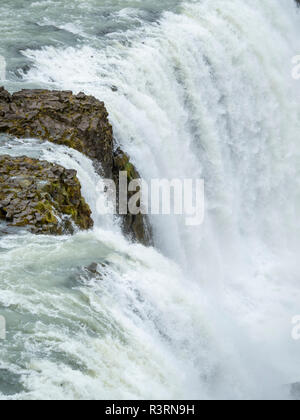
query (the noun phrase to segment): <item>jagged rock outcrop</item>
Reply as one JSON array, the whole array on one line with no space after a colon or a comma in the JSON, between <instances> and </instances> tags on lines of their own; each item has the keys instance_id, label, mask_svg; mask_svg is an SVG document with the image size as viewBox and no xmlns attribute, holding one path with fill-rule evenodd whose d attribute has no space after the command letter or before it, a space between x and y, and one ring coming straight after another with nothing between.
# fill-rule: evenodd
<instances>
[{"instance_id":1,"label":"jagged rock outcrop","mask_svg":"<svg viewBox=\"0 0 300 420\"><path fill-rule=\"evenodd\" d=\"M128 212L128 214L123 216L123 230L126 235L131 236L139 242L145 245L148 245L152 243L152 234L150 226L147 220L142 214L133 215ZM133 180L141 178L139 174L131 163L129 157L119 149L117 149L114 155L113 174L113 178L117 186L118 184L119 171L126 171L127 175L128 183ZM133 192L128 192L128 200L136 193Z\"/></svg>"},{"instance_id":2,"label":"jagged rock outcrop","mask_svg":"<svg viewBox=\"0 0 300 420\"><path fill-rule=\"evenodd\" d=\"M81 186L74 170L68 170L58 165L25 157L13 157L5 155L0 157L0 220L6 221L10 227L27 227L32 233L43 234L55 234L74 233L74 225L81 229L88 229L92 227L91 211L81 194Z\"/></svg>"},{"instance_id":3,"label":"jagged rock outcrop","mask_svg":"<svg viewBox=\"0 0 300 420\"><path fill-rule=\"evenodd\" d=\"M104 103L82 93L75 96L72 92L64 91L30 90L23 90L10 95L4 88L0 88L0 131L21 138L35 137L55 143L73 148L83 153L102 165L98 168L105 177L112 177L113 159L113 136L112 129Z\"/></svg>"},{"instance_id":4,"label":"jagged rock outcrop","mask_svg":"<svg viewBox=\"0 0 300 420\"><path fill-rule=\"evenodd\" d=\"M96 170L104 177L114 179L118 190L119 171L127 171L130 179L133 175L139 179L139 175L129 160L128 156L119 149L115 150L112 127L108 119L108 114L104 104L91 96L87 96L83 93L75 95L68 91L28 90L23 90L10 95L4 88L0 88L0 132L23 138L35 137L55 143L73 148L83 153L93 160ZM123 217L124 232L136 240L146 245L151 244L151 234L146 219L143 215L129 215Z\"/></svg>"}]
</instances>

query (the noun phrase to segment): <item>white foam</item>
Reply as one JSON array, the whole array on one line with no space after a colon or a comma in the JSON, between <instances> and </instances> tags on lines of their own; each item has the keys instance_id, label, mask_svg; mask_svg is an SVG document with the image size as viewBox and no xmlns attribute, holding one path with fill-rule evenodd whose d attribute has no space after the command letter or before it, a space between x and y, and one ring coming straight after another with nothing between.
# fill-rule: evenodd
<instances>
[{"instance_id":1,"label":"white foam","mask_svg":"<svg viewBox=\"0 0 300 420\"><path fill-rule=\"evenodd\" d=\"M6 79L6 61L4 57L0 55L0 82L5 81Z\"/></svg>"},{"instance_id":2,"label":"white foam","mask_svg":"<svg viewBox=\"0 0 300 420\"><path fill-rule=\"evenodd\" d=\"M106 102L117 138L145 178L204 176L207 184L207 207L205 224L200 230L189 230L178 220L152 219L157 245L161 252L128 243L118 232L98 226L92 233L78 235L71 240L40 244L41 239L34 239L30 246L21 245L2 257L6 288L1 290L2 301L39 312L44 316L49 311L60 320L70 315L70 325L64 326L54 321L50 331L42 322L34 325L36 342L31 343L31 354L39 355L39 342L50 351L56 344L59 354L79 364L81 369L72 368L66 362L32 356L24 379L32 397L119 398L276 398L288 397L279 386L300 379L298 363L299 344L290 340L291 317L299 311L299 178L299 132L298 87L290 76L290 60L297 52L299 34L293 1L265 0L205 0L184 4L180 14L166 13L159 25L147 25L131 37L135 40L129 48L118 42L104 49L87 46L75 48L47 48L23 52L35 64L26 76L27 81L93 94ZM33 298L26 287L23 294L10 289L15 268L29 261L33 266L36 258L45 268L40 277L48 287L54 271L58 278L74 274L75 256L78 265L103 257L102 276L92 280L83 277L81 287L63 296L58 288L53 303L49 289L39 290L36 281ZM81 324L85 326L71 337L70 328ZM117 86L119 92L112 92L111 85ZM13 261L13 269L5 266Z\"/></svg>"},{"instance_id":3,"label":"white foam","mask_svg":"<svg viewBox=\"0 0 300 420\"><path fill-rule=\"evenodd\" d=\"M44 160L58 164L68 169L73 169L77 171L77 175L81 184L82 192L92 211L92 216L96 226L106 227L111 229L118 228L112 215L109 215L109 211L105 211L108 205L107 198L98 186L101 182L101 178L95 171L93 163L90 159L78 152L65 146L57 145L47 142L38 141L34 139L28 139L22 140L12 139L2 143L0 150L1 154L8 154L12 156L27 156ZM97 205L103 209L103 214L100 214L97 210Z\"/></svg>"}]
</instances>

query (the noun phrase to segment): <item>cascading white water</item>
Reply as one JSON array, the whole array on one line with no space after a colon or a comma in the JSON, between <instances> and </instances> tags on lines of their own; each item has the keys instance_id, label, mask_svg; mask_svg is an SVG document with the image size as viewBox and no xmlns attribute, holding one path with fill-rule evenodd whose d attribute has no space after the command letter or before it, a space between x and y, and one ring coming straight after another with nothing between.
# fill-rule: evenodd
<instances>
[{"instance_id":1,"label":"cascading white water","mask_svg":"<svg viewBox=\"0 0 300 420\"><path fill-rule=\"evenodd\" d=\"M24 260L33 265L28 278L39 268L32 262L37 255L46 268L42 273L42 288L34 283L17 295L11 290L0 292L1 302L9 302L44 316L49 313L52 337L43 322L32 324L35 337L29 341L26 357L30 360L28 369L17 370L27 391L19 396L82 398L267 398L288 397L288 389L282 385L300 380L298 364L299 345L291 340L291 317L300 312L298 283L300 271L297 255L299 244L299 148L296 141L300 126L298 103L300 87L291 77L291 58L297 54L298 22L293 0L203 0L184 3L179 14L166 12L158 23L151 23L127 34L128 43L116 40L100 50L95 44L78 47L47 47L40 50L26 50L23 54L35 64L23 79L28 82L93 94L106 103L118 142L129 154L144 178L204 178L206 185L206 215L204 225L197 229L186 227L180 218L151 217L157 250L128 244L117 229L99 219L93 232L79 234L71 239L30 238L31 245L24 248L27 239L19 238L15 249L11 237L3 241L17 265L13 268L2 257L7 285ZM52 150L44 152L44 158L78 170L85 196L94 209L96 176L89 161L74 151L68 159L64 150L51 146ZM85 267L92 257L103 264L101 278L91 279L83 268L77 272L73 265ZM71 293L62 294L69 276L75 276L76 284ZM58 277L54 292L57 301L50 300L48 289L54 274ZM38 358L39 350L52 357Z\"/></svg>"},{"instance_id":2,"label":"cascading white water","mask_svg":"<svg viewBox=\"0 0 300 420\"><path fill-rule=\"evenodd\" d=\"M0 82L4 81L6 78L6 63L5 58L0 55Z\"/></svg>"}]
</instances>

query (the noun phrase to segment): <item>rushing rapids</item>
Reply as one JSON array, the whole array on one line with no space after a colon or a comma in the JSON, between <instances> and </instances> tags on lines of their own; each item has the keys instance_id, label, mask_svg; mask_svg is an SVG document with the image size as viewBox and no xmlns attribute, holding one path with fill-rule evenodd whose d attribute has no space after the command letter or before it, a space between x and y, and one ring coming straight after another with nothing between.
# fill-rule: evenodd
<instances>
[{"instance_id":1,"label":"rushing rapids","mask_svg":"<svg viewBox=\"0 0 300 420\"><path fill-rule=\"evenodd\" d=\"M297 140L300 127L299 103L300 83L292 78L292 58L299 54L299 13L293 0L199 0L183 2L172 0L80 1L53 0L27 2L10 0L0 5L3 22L0 41L0 80L10 92L26 88L65 89L92 95L105 102L118 143L129 156L144 179L163 178L204 178L206 193L206 212L204 224L198 228L188 228L180 217L151 216L155 248L129 243L114 217L97 215L99 175L88 157L63 145L43 144L38 141L1 137L0 154L46 160L77 171L83 194L93 213L94 229L67 237L34 236L25 232L0 237L0 314L7 320L7 335L0 348L0 394L3 399L66 398L76 399L129 398L292 398L288 384L300 381L299 342L291 339L292 318L300 313L299 264L300 227L299 222L300 199L299 148Z\"/></svg>"}]
</instances>

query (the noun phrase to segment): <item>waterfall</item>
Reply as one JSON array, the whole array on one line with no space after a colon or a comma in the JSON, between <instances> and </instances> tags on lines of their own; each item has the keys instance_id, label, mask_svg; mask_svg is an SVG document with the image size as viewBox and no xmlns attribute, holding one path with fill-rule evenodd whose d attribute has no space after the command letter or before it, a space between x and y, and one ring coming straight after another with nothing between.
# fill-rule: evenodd
<instances>
[{"instance_id":1,"label":"waterfall","mask_svg":"<svg viewBox=\"0 0 300 420\"><path fill-rule=\"evenodd\" d=\"M0 82L4 81L6 78L6 62L5 58L0 55Z\"/></svg>"},{"instance_id":2,"label":"waterfall","mask_svg":"<svg viewBox=\"0 0 300 420\"><path fill-rule=\"evenodd\" d=\"M297 141L300 125L299 95L300 83L292 78L292 58L298 54L299 22L293 0L200 0L183 3L177 12L165 11L158 21L148 22L113 39L89 40L82 45L26 49L23 54L32 66L22 79L26 83L91 94L106 102L117 141L129 155L144 179L163 178L203 178L205 182L206 206L204 224L196 229L187 227L181 217L151 216L155 243L155 249L128 243L112 220L98 218L93 232L80 233L71 238L44 238L27 235L2 239L1 247L9 253L0 253L0 264L4 273L0 296L0 304L17 307L28 321L13 343L19 346L30 329L31 335L24 350L23 368L19 367L10 352L10 342L4 344L7 352L0 365L23 385L16 397L90 398L289 398L288 389L283 385L300 380L298 363L299 345L291 340L291 318L299 312L299 261L300 229L298 219L300 208L300 151ZM84 194L95 215L96 184L99 180L89 160L77 152L51 145L46 150L38 141L34 148L27 141L19 143L18 152L7 144L1 148L7 153L24 153L49 160L77 170ZM86 268L92 259L99 264L99 275L92 277ZM18 292L11 284L16 275L20 276Z\"/></svg>"}]
</instances>

